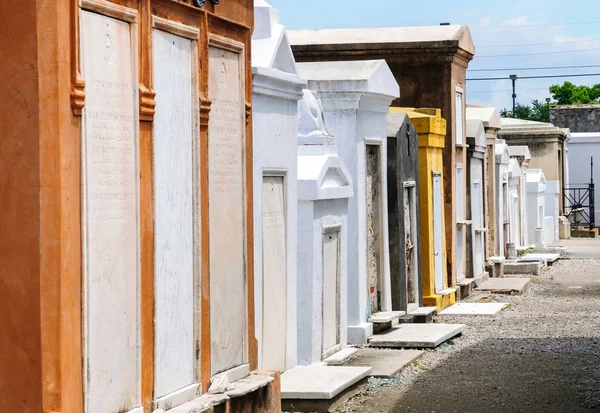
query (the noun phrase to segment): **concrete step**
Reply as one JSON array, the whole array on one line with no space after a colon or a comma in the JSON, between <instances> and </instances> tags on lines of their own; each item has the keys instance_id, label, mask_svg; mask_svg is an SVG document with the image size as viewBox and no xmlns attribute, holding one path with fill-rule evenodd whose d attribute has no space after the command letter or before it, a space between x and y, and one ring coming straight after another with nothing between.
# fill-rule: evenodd
<instances>
[{"instance_id":1,"label":"concrete step","mask_svg":"<svg viewBox=\"0 0 600 413\"><path fill-rule=\"evenodd\" d=\"M554 262L560 259L560 253L530 253L518 258L518 262L528 263L526 262L546 262L547 266L552 266Z\"/></svg>"},{"instance_id":2,"label":"concrete step","mask_svg":"<svg viewBox=\"0 0 600 413\"><path fill-rule=\"evenodd\" d=\"M448 324L432 323L430 324L402 324L394 328L383 334L373 335L369 340L369 344L373 347L398 348L433 348L453 337L462 333L465 327L465 324Z\"/></svg>"},{"instance_id":3,"label":"concrete step","mask_svg":"<svg viewBox=\"0 0 600 413\"><path fill-rule=\"evenodd\" d=\"M522 274L539 275L545 265L541 261L527 262L519 262L515 260L506 261L504 268L504 274Z\"/></svg>"},{"instance_id":4,"label":"concrete step","mask_svg":"<svg viewBox=\"0 0 600 413\"><path fill-rule=\"evenodd\" d=\"M391 328L399 323L399 318L407 314L403 311L391 311L387 312L382 312L376 313L371 316L370 321L373 325L373 329L374 333L382 332Z\"/></svg>"},{"instance_id":5,"label":"concrete step","mask_svg":"<svg viewBox=\"0 0 600 413\"><path fill-rule=\"evenodd\" d=\"M459 301L469 296L472 292L476 286L475 283L475 279L471 278L465 278L457 283L456 300Z\"/></svg>"},{"instance_id":6,"label":"concrete step","mask_svg":"<svg viewBox=\"0 0 600 413\"><path fill-rule=\"evenodd\" d=\"M411 363L422 356L425 351L419 350L412 350L404 349L396 350L369 348L363 348L358 350L357 356L344 365L351 366L368 366L372 367L371 377L376 377L387 378L395 376L403 367Z\"/></svg>"},{"instance_id":7,"label":"concrete step","mask_svg":"<svg viewBox=\"0 0 600 413\"><path fill-rule=\"evenodd\" d=\"M407 314L407 316L412 318L411 322L416 323L422 324L429 323L433 322L433 316L437 314L437 307L420 307L415 310Z\"/></svg>"},{"instance_id":8,"label":"concrete step","mask_svg":"<svg viewBox=\"0 0 600 413\"><path fill-rule=\"evenodd\" d=\"M281 374L281 394L283 411L304 412L333 412L360 391L360 387L366 382L367 377L371 374L372 368L365 366L333 366L314 365L310 366L297 366Z\"/></svg>"},{"instance_id":9,"label":"concrete step","mask_svg":"<svg viewBox=\"0 0 600 413\"><path fill-rule=\"evenodd\" d=\"M325 359L324 361L327 365L338 366L344 364L353 358L357 355L357 348L348 347L340 351Z\"/></svg>"}]
</instances>

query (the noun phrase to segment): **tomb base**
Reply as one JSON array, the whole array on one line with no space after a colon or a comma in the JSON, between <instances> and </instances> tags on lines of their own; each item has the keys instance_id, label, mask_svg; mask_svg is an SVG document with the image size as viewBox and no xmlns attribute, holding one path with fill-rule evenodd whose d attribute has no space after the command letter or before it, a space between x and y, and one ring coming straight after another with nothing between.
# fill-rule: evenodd
<instances>
[{"instance_id":1,"label":"tomb base","mask_svg":"<svg viewBox=\"0 0 600 413\"><path fill-rule=\"evenodd\" d=\"M593 229L585 228L577 228L575 229L571 229L571 237L576 238L597 238L598 236L598 228L591 228Z\"/></svg>"},{"instance_id":2,"label":"tomb base","mask_svg":"<svg viewBox=\"0 0 600 413\"><path fill-rule=\"evenodd\" d=\"M348 338L348 344L358 345L367 343L369 337L373 336L373 325L371 322L352 326L348 326Z\"/></svg>"},{"instance_id":3,"label":"tomb base","mask_svg":"<svg viewBox=\"0 0 600 413\"><path fill-rule=\"evenodd\" d=\"M447 289L432 295L423 297L423 304L428 307L436 307L438 311L440 311L445 308L453 304L456 300L456 289Z\"/></svg>"}]
</instances>

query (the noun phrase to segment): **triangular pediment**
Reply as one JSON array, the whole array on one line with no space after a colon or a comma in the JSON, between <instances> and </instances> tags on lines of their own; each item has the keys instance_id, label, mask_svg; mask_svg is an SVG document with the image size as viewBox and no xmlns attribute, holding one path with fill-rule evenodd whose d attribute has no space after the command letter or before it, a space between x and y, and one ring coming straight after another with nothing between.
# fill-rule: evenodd
<instances>
[{"instance_id":1,"label":"triangular pediment","mask_svg":"<svg viewBox=\"0 0 600 413\"><path fill-rule=\"evenodd\" d=\"M340 168L334 167L330 167L326 172L320 184L320 189L324 189L338 187L345 187L349 185L349 182L344 173Z\"/></svg>"},{"instance_id":2,"label":"triangular pediment","mask_svg":"<svg viewBox=\"0 0 600 413\"><path fill-rule=\"evenodd\" d=\"M293 74L297 74L296 65L292 50L290 46L289 41L287 36L284 32L283 35L276 51L276 53L272 63L272 68L284 72Z\"/></svg>"}]
</instances>

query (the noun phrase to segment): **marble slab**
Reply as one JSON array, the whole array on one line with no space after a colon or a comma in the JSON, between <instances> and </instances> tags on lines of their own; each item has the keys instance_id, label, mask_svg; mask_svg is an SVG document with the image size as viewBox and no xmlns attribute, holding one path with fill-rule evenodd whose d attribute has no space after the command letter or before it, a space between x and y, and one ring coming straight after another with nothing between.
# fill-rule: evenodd
<instances>
[{"instance_id":1,"label":"marble slab","mask_svg":"<svg viewBox=\"0 0 600 413\"><path fill-rule=\"evenodd\" d=\"M155 331L155 397L161 397L193 383L195 370L194 285L194 187L192 80L192 41L160 30L153 30L154 86L156 93L156 112L153 124L154 208Z\"/></svg>"},{"instance_id":2,"label":"marble slab","mask_svg":"<svg viewBox=\"0 0 600 413\"><path fill-rule=\"evenodd\" d=\"M212 102L208 128L208 164L209 180L208 184L209 208L210 284L211 330L211 375L242 365L245 357L247 303L246 299L245 242L246 236L245 226L244 146L245 111L241 78L243 71L239 61L239 54L216 47L210 46L209 51L209 97Z\"/></svg>"},{"instance_id":3,"label":"marble slab","mask_svg":"<svg viewBox=\"0 0 600 413\"><path fill-rule=\"evenodd\" d=\"M462 315L485 316L493 316L501 312L508 304L504 303L457 303L449 307L448 307L440 312L439 315Z\"/></svg>"},{"instance_id":4,"label":"marble slab","mask_svg":"<svg viewBox=\"0 0 600 413\"><path fill-rule=\"evenodd\" d=\"M481 291L489 291L497 293L514 294L520 294L524 292L530 282L530 278L490 278L479 286L476 290Z\"/></svg>"},{"instance_id":5,"label":"marble slab","mask_svg":"<svg viewBox=\"0 0 600 413\"><path fill-rule=\"evenodd\" d=\"M81 70L86 83L86 99L82 122L83 269L84 319L84 396L86 413L112 413L118 411L129 411L141 406L140 360L139 233L139 218L137 150L137 85L130 27L127 23L95 13L81 10Z\"/></svg>"},{"instance_id":6,"label":"marble slab","mask_svg":"<svg viewBox=\"0 0 600 413\"><path fill-rule=\"evenodd\" d=\"M528 262L545 261L548 263L552 263L560 259L560 253L529 253L519 258L518 262Z\"/></svg>"},{"instance_id":7,"label":"marble slab","mask_svg":"<svg viewBox=\"0 0 600 413\"><path fill-rule=\"evenodd\" d=\"M324 366L316 365L311 366L297 366L287 371L281 375L281 395L282 399L331 399L353 385L368 376L371 372L371 367Z\"/></svg>"},{"instance_id":8,"label":"marble slab","mask_svg":"<svg viewBox=\"0 0 600 413\"><path fill-rule=\"evenodd\" d=\"M372 336L369 340L370 345L374 347L405 348L432 348L436 347L445 341L457 335L461 334L465 327L463 324L437 324L402 324L383 334L379 334Z\"/></svg>"},{"instance_id":9,"label":"marble slab","mask_svg":"<svg viewBox=\"0 0 600 413\"><path fill-rule=\"evenodd\" d=\"M344 364L347 366L369 366L373 369L369 376L376 377L392 377L398 373L401 369L423 355L425 351L419 350L393 350L381 349L363 348L358 350L357 356Z\"/></svg>"}]
</instances>

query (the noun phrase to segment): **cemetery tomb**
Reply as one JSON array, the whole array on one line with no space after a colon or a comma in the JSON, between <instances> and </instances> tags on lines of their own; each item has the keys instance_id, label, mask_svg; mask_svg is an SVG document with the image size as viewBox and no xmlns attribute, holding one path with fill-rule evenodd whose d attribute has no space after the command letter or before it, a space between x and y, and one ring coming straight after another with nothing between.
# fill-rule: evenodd
<instances>
[{"instance_id":1,"label":"cemetery tomb","mask_svg":"<svg viewBox=\"0 0 600 413\"><path fill-rule=\"evenodd\" d=\"M496 245L498 256L506 257L506 245L508 238L508 170L509 158L508 147L505 142L501 140L497 140L495 144L495 152L496 174L497 181L496 190L497 209L496 214L497 221L496 224Z\"/></svg>"},{"instance_id":2,"label":"cemetery tomb","mask_svg":"<svg viewBox=\"0 0 600 413\"><path fill-rule=\"evenodd\" d=\"M394 113L390 112L387 116L388 129L387 147L388 216L392 307L393 311L413 311L422 305L421 282L422 273L421 258L421 245L419 225L419 209L420 211L418 164L418 137L414 128L408 117L405 113Z\"/></svg>"},{"instance_id":3,"label":"cemetery tomb","mask_svg":"<svg viewBox=\"0 0 600 413\"><path fill-rule=\"evenodd\" d=\"M419 221L419 227L422 256L422 289L423 305L432 307L439 310L453 304L456 298L456 292L454 288L449 288L447 279L445 237L444 191L442 167L442 149L444 145L444 137L446 133L446 122L441 116L441 110L434 109L390 108L390 113L406 113L414 127L418 138L419 199L424 200L431 200L431 202L420 202Z\"/></svg>"},{"instance_id":4,"label":"cemetery tomb","mask_svg":"<svg viewBox=\"0 0 600 413\"><path fill-rule=\"evenodd\" d=\"M546 185L545 200L545 213L548 221L547 228L545 228L545 234L548 246L559 240L559 207L560 185L559 181L547 181Z\"/></svg>"},{"instance_id":5,"label":"cemetery tomb","mask_svg":"<svg viewBox=\"0 0 600 413\"><path fill-rule=\"evenodd\" d=\"M544 173L539 169L530 169L526 172L527 208L526 222L527 228L527 245L534 245L538 248L546 248L544 234L545 202L546 181Z\"/></svg>"},{"instance_id":6,"label":"cemetery tomb","mask_svg":"<svg viewBox=\"0 0 600 413\"><path fill-rule=\"evenodd\" d=\"M466 272L468 278L477 279L485 275L485 236L486 230L484 216L484 165L486 150L486 138L484 124L481 120L467 120L467 142L469 146L467 153L467 184L468 194L467 219L471 221L471 227L467 229L467 267Z\"/></svg>"},{"instance_id":7,"label":"cemetery tomb","mask_svg":"<svg viewBox=\"0 0 600 413\"><path fill-rule=\"evenodd\" d=\"M263 1L256 1L254 9L256 25L252 40L253 104L254 219L255 327L258 348L258 368L283 372L297 364L297 233L297 224L298 101L304 96L302 91L306 83L298 75L284 26L279 23L278 11Z\"/></svg>"},{"instance_id":8,"label":"cemetery tomb","mask_svg":"<svg viewBox=\"0 0 600 413\"><path fill-rule=\"evenodd\" d=\"M307 79L309 87L319 93L341 157L353 177L355 196L349 200L348 221L348 260L346 264L348 269L348 337L351 344L364 344L373 331L371 317L380 312L392 311L388 232L387 178L385 162L387 158L387 128L386 117L390 103L399 95L399 88L385 60L371 61L299 63L298 69L301 76Z\"/></svg>"},{"instance_id":9,"label":"cemetery tomb","mask_svg":"<svg viewBox=\"0 0 600 413\"><path fill-rule=\"evenodd\" d=\"M508 199L509 213L509 237L508 241L515 249L521 246L521 185L522 181L521 172L518 161L511 157L509 164L509 195Z\"/></svg>"}]
</instances>

